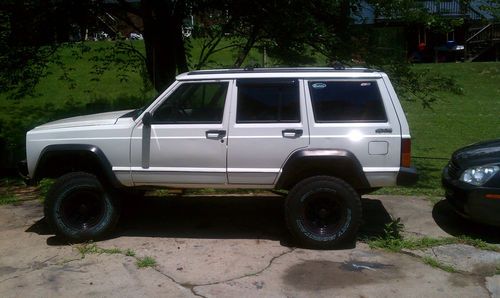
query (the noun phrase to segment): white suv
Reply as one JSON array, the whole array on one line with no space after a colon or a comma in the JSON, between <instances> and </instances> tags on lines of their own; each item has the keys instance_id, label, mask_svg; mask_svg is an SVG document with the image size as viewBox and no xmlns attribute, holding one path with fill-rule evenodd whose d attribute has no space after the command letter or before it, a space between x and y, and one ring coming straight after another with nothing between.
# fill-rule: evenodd
<instances>
[{"instance_id":1,"label":"white suv","mask_svg":"<svg viewBox=\"0 0 500 298\"><path fill-rule=\"evenodd\" d=\"M173 84L146 107L132 111L122 111L70 118L49 123L27 132L27 174L33 182L45 177L58 177L45 201L45 216L55 233L77 241L102 237L114 227L119 215L117 202L124 190L146 189L152 187L193 188L245 188L280 189L288 191L285 205L287 225L295 238L301 245L322 248L330 247L355 236L361 220L360 195L384 186L413 184L417 178L415 170L410 167L410 138L409 129L402 107L387 75L378 71L366 69L302 68L277 68L273 69L237 69L194 71L179 75Z\"/></svg>"}]
</instances>

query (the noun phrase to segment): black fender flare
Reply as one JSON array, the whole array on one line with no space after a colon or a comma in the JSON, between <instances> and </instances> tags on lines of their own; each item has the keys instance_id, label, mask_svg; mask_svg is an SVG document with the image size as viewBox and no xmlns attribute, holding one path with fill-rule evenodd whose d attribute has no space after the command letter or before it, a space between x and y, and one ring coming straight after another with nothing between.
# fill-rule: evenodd
<instances>
[{"instance_id":1,"label":"black fender flare","mask_svg":"<svg viewBox=\"0 0 500 298\"><path fill-rule=\"evenodd\" d=\"M48 165L52 158L59 156L83 154L84 155L89 156L99 165L99 171L104 177L113 187L119 188L126 187L122 184L121 184L112 170L112 166L108 159L100 148L94 145L86 144L56 144L54 145L50 145L44 148L41 153L37 162L32 180L35 182L39 181L46 176L44 174L48 166L54 166L52 165Z\"/></svg>"},{"instance_id":2,"label":"black fender flare","mask_svg":"<svg viewBox=\"0 0 500 298\"><path fill-rule=\"evenodd\" d=\"M301 180L311 176L324 175L334 176L343 180L350 184L354 189L369 189L370 185L359 161L353 153L347 150L339 149L312 149L308 148L299 150L290 155L282 168L282 172L276 184L276 189L289 189Z\"/></svg>"}]
</instances>

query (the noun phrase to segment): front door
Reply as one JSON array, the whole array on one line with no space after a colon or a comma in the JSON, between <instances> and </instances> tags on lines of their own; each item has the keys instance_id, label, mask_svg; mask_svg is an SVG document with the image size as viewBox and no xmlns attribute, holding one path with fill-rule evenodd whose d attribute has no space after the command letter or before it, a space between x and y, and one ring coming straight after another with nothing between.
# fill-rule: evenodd
<instances>
[{"instance_id":1,"label":"front door","mask_svg":"<svg viewBox=\"0 0 500 298\"><path fill-rule=\"evenodd\" d=\"M227 183L226 169L227 137L227 126L228 120L225 111L229 106L227 102L229 81L201 81L199 82L180 82L165 98L150 109L152 116L152 122L151 126L145 126L141 123L133 130L131 145L131 169L134 185L163 185L168 186L198 184L214 185Z\"/></svg>"}]
</instances>

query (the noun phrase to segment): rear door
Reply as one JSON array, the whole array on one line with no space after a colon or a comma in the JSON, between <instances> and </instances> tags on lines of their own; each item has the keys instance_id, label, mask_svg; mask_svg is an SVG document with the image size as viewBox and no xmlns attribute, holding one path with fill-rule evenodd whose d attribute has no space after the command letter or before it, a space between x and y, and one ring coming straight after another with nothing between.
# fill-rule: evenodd
<instances>
[{"instance_id":1,"label":"rear door","mask_svg":"<svg viewBox=\"0 0 500 298\"><path fill-rule=\"evenodd\" d=\"M349 149L358 158L368 179L370 184L380 186L389 185L394 182L400 165L401 129L395 110L382 78L371 78L361 79L311 79L304 82L307 90L307 103L310 107L309 113L311 136L311 147L318 148Z\"/></svg>"},{"instance_id":2,"label":"rear door","mask_svg":"<svg viewBox=\"0 0 500 298\"><path fill-rule=\"evenodd\" d=\"M228 140L228 182L232 184L264 184L272 185L279 173L281 167L289 155L298 149L307 147L309 143L309 132L307 124L307 116L305 112L304 90L298 79L268 79L239 79L234 84L236 104L232 104Z\"/></svg>"}]
</instances>

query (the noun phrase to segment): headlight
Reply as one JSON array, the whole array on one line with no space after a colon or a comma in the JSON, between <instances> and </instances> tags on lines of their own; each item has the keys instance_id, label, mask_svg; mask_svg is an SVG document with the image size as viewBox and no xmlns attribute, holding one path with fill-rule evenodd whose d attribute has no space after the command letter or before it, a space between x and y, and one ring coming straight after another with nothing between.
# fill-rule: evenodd
<instances>
[{"instance_id":1,"label":"headlight","mask_svg":"<svg viewBox=\"0 0 500 298\"><path fill-rule=\"evenodd\" d=\"M498 172L500 171L500 167L491 165L492 166L486 165L488 166L481 166L470 168L464 171L461 175L459 180L473 185L480 186L484 184L492 177Z\"/></svg>"}]
</instances>

